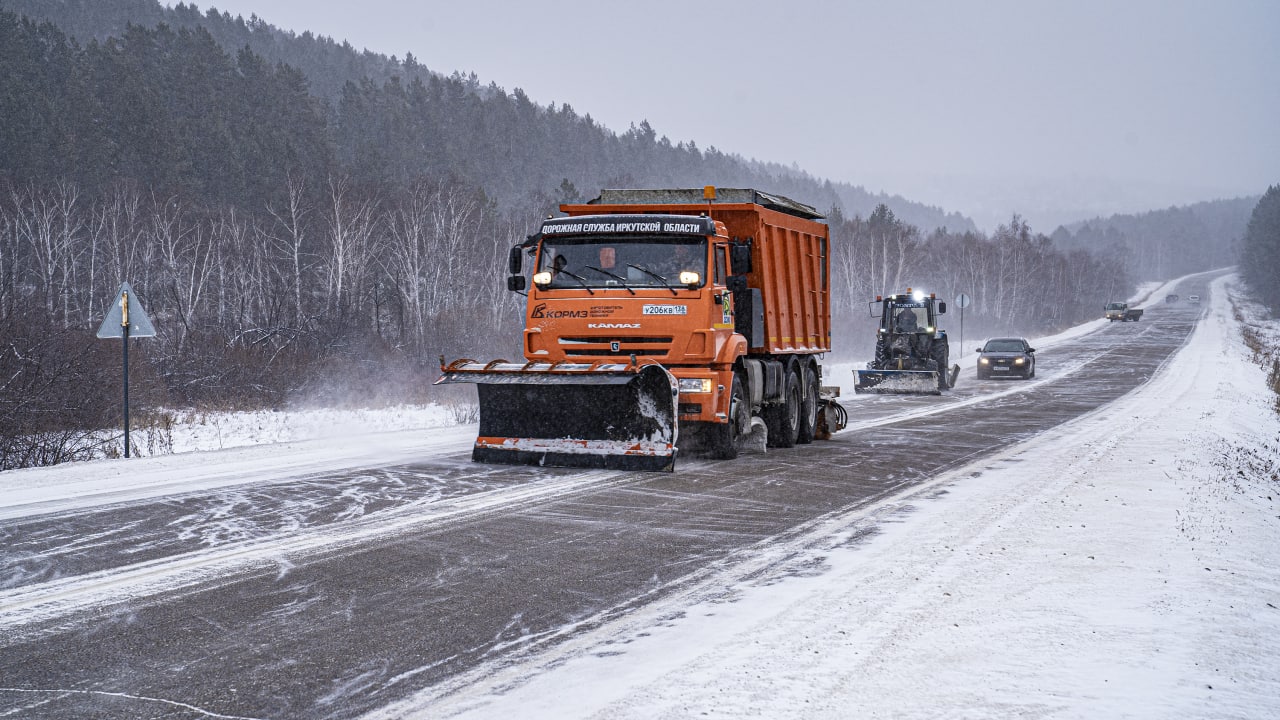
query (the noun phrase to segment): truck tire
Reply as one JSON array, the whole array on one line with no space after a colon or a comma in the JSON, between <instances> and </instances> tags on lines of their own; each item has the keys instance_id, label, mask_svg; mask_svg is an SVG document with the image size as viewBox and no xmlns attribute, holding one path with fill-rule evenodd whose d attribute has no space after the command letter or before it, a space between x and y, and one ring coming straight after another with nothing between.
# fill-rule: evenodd
<instances>
[{"instance_id":1,"label":"truck tire","mask_svg":"<svg viewBox=\"0 0 1280 720\"><path fill-rule=\"evenodd\" d=\"M744 385L739 376L735 372L732 383L729 410L729 422L722 425L715 425L711 433L710 454L712 458L725 460L737 458L738 454L738 441L742 428L749 427L750 419L750 409Z\"/></svg>"},{"instance_id":2,"label":"truck tire","mask_svg":"<svg viewBox=\"0 0 1280 720\"><path fill-rule=\"evenodd\" d=\"M949 367L949 347L947 342L943 339L934 342L929 349L930 360L936 363L937 381L937 386L939 390L946 390L950 387L947 376Z\"/></svg>"},{"instance_id":3,"label":"truck tire","mask_svg":"<svg viewBox=\"0 0 1280 720\"><path fill-rule=\"evenodd\" d=\"M802 384L803 396L800 407L800 424L797 439L797 444L811 444L816 437L818 421L818 397L820 390L819 380L815 365L804 365L802 375Z\"/></svg>"},{"instance_id":4,"label":"truck tire","mask_svg":"<svg viewBox=\"0 0 1280 720\"><path fill-rule=\"evenodd\" d=\"M785 375L782 402L768 408L764 418L768 428L768 445L787 449L795 446L799 435L801 408L801 386L796 367L792 367Z\"/></svg>"}]
</instances>

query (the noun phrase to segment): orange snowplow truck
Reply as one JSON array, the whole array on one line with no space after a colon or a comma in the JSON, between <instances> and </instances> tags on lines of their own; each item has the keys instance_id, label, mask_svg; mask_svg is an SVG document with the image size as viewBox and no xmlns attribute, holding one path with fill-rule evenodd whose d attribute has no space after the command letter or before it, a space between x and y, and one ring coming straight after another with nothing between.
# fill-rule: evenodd
<instances>
[{"instance_id":1,"label":"orange snowplow truck","mask_svg":"<svg viewBox=\"0 0 1280 720\"><path fill-rule=\"evenodd\" d=\"M769 446L788 447L826 437L844 426L845 412L821 384L820 356L831 349L828 227L813 207L753 189L606 190L589 203L560 205L567 217L551 218L510 254L508 289L525 292L524 257L533 259L523 342L524 362L458 360L446 366L438 383L477 383L481 426L472 454L476 461L672 471L678 450L703 450L718 458L734 458L747 437L765 427Z\"/></svg>"}]
</instances>

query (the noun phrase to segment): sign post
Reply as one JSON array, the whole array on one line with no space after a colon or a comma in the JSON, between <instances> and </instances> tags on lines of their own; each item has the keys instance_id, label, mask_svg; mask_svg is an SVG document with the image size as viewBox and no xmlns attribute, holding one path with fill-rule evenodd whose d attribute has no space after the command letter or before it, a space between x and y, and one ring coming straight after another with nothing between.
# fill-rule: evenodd
<instances>
[{"instance_id":1,"label":"sign post","mask_svg":"<svg viewBox=\"0 0 1280 720\"><path fill-rule=\"evenodd\" d=\"M155 329L140 302L135 298L130 299L133 292L128 283L124 282L115 296L97 333L98 338L122 338L124 445L124 458L130 458L129 387L128 350L130 337L155 337Z\"/></svg>"},{"instance_id":2,"label":"sign post","mask_svg":"<svg viewBox=\"0 0 1280 720\"><path fill-rule=\"evenodd\" d=\"M971 304L971 300L970 296L964 293L960 293L956 299L956 303L960 310L960 355L963 356L964 322L964 309Z\"/></svg>"}]
</instances>

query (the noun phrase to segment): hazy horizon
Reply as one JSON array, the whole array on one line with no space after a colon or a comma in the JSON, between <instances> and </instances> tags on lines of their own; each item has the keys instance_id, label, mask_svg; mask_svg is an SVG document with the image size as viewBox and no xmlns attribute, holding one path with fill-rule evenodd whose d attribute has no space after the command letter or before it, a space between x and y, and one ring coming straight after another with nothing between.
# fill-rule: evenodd
<instances>
[{"instance_id":1,"label":"hazy horizon","mask_svg":"<svg viewBox=\"0 0 1280 720\"><path fill-rule=\"evenodd\" d=\"M988 231L1018 212L1038 231L1051 232L1057 225L1115 213L1134 213L1203 201L1261 194L1280 179L1280 87L1272 73L1280 64L1280 2L1098 2L912 2L888 6L802 0L783 11L758 0L688 6L665 0L636 5L482 2L408 6L389 0L368 0L358 5L298 0L218 0L201 4L301 33L307 30L402 60L408 51L433 72L475 72L482 83L522 90L539 105L567 103L617 133L646 119L661 136L763 161L794 165L812 174L964 213Z\"/></svg>"}]
</instances>

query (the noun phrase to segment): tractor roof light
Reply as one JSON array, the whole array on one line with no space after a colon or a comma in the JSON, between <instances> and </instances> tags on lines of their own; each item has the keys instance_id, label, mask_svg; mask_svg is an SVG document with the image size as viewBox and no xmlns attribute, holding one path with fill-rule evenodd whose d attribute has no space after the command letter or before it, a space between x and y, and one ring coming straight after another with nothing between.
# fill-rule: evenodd
<instances>
[{"instance_id":1,"label":"tractor roof light","mask_svg":"<svg viewBox=\"0 0 1280 720\"><path fill-rule=\"evenodd\" d=\"M912 293L912 297L915 301L919 302L923 301L924 297L924 293L919 291Z\"/></svg>"}]
</instances>

